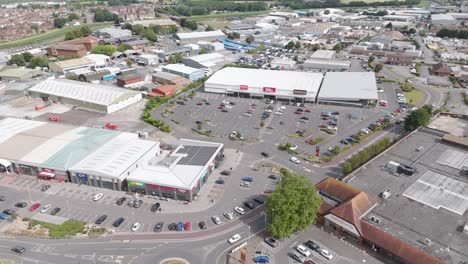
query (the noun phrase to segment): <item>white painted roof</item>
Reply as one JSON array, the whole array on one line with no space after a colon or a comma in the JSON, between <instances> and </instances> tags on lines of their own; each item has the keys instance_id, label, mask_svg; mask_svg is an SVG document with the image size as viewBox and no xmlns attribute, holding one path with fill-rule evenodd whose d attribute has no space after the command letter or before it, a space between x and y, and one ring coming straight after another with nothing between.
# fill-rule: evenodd
<instances>
[{"instance_id":1,"label":"white painted roof","mask_svg":"<svg viewBox=\"0 0 468 264\"><path fill-rule=\"evenodd\" d=\"M344 99L372 99L377 100L378 98L376 81L375 77L375 73L371 72L327 72L326 74L319 93L318 98L323 100Z\"/></svg>"},{"instance_id":2,"label":"white painted roof","mask_svg":"<svg viewBox=\"0 0 468 264\"><path fill-rule=\"evenodd\" d=\"M214 38L212 39L218 38L222 38L227 36L220 30L215 30L217 31L210 31L196 32L182 33L178 33L176 34L179 39L182 40L187 40L201 38Z\"/></svg>"},{"instance_id":3,"label":"white painted roof","mask_svg":"<svg viewBox=\"0 0 468 264\"><path fill-rule=\"evenodd\" d=\"M310 57L311 59L315 59L330 60L335 56L336 52L331 50L316 50Z\"/></svg>"},{"instance_id":4,"label":"white painted roof","mask_svg":"<svg viewBox=\"0 0 468 264\"><path fill-rule=\"evenodd\" d=\"M197 72L201 71L200 69L189 67L182 64L169 64L161 68L165 69L182 73L189 75Z\"/></svg>"},{"instance_id":5,"label":"white painted roof","mask_svg":"<svg viewBox=\"0 0 468 264\"><path fill-rule=\"evenodd\" d=\"M36 85L29 89L30 91L53 95L65 98L69 98L85 102L87 102L99 105L109 106L115 103L118 99L127 95L135 94L136 92L114 87L99 85L64 79L56 79L52 80L46 80Z\"/></svg>"}]
</instances>

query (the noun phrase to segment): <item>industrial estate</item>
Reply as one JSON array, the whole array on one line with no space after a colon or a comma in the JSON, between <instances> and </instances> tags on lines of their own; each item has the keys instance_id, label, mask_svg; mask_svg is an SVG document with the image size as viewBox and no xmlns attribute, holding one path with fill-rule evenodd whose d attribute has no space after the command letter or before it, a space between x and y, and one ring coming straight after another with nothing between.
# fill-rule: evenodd
<instances>
[{"instance_id":1,"label":"industrial estate","mask_svg":"<svg viewBox=\"0 0 468 264\"><path fill-rule=\"evenodd\" d=\"M66 264L71 263L154 263L163 264L306 263L331 264L350 263L467 264L468 256L468 62L468 2L424 0L386 1L191 1L78 1L50 2L0 1L0 263Z\"/></svg>"}]
</instances>

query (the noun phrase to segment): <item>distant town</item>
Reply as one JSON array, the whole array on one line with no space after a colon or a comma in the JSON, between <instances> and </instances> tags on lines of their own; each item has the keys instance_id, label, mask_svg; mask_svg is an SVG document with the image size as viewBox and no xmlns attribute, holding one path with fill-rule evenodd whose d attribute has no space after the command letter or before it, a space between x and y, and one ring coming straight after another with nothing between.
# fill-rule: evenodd
<instances>
[{"instance_id":1,"label":"distant town","mask_svg":"<svg viewBox=\"0 0 468 264\"><path fill-rule=\"evenodd\" d=\"M269 263L339 264L343 263L466 264L468 259L468 24L468 1L452 0L351 1L347 0L288 0L268 1L187 0L155 1L119 0L45 2L1 0L0 9L0 264L23 263L47 264L90 263L226 264Z\"/></svg>"}]
</instances>

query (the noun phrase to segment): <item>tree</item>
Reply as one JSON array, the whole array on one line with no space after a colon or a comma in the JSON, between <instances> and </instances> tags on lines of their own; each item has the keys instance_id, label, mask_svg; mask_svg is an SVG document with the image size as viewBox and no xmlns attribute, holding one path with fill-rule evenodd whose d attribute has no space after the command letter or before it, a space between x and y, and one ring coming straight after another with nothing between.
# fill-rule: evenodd
<instances>
[{"instance_id":1,"label":"tree","mask_svg":"<svg viewBox=\"0 0 468 264\"><path fill-rule=\"evenodd\" d=\"M122 52L126 51L127 50L131 50L132 48L132 46L128 44L121 44L117 47L117 51Z\"/></svg>"},{"instance_id":2,"label":"tree","mask_svg":"<svg viewBox=\"0 0 468 264\"><path fill-rule=\"evenodd\" d=\"M251 44L253 41L255 39L251 36L247 36L245 40L246 43Z\"/></svg>"},{"instance_id":3,"label":"tree","mask_svg":"<svg viewBox=\"0 0 468 264\"><path fill-rule=\"evenodd\" d=\"M417 32L415 28L412 28L408 30L408 33L411 34L415 34Z\"/></svg>"},{"instance_id":4,"label":"tree","mask_svg":"<svg viewBox=\"0 0 468 264\"><path fill-rule=\"evenodd\" d=\"M33 55L29 52L25 52L22 54L25 61L26 62L30 62L31 60L31 59L35 56Z\"/></svg>"},{"instance_id":5,"label":"tree","mask_svg":"<svg viewBox=\"0 0 468 264\"><path fill-rule=\"evenodd\" d=\"M186 27L191 30L193 30L191 31L197 30L198 26L198 24L194 21L187 21L187 23Z\"/></svg>"},{"instance_id":6,"label":"tree","mask_svg":"<svg viewBox=\"0 0 468 264\"><path fill-rule=\"evenodd\" d=\"M330 9L329 11L328 9L324 11L325 16L326 15L330 14Z\"/></svg>"},{"instance_id":7,"label":"tree","mask_svg":"<svg viewBox=\"0 0 468 264\"><path fill-rule=\"evenodd\" d=\"M412 131L416 129L421 126L426 126L430 121L431 116L427 108L421 108L411 112L407 119L405 121L404 126L405 130L410 131Z\"/></svg>"},{"instance_id":8,"label":"tree","mask_svg":"<svg viewBox=\"0 0 468 264\"><path fill-rule=\"evenodd\" d=\"M281 181L271 195L267 198L266 205L266 213L270 221L267 228L268 232L273 236L277 238L282 238L289 236L298 231L306 229L317 221L317 213L321 205L322 201L318 195L313 183L306 176L291 174L288 172L283 177Z\"/></svg>"},{"instance_id":9,"label":"tree","mask_svg":"<svg viewBox=\"0 0 468 264\"><path fill-rule=\"evenodd\" d=\"M352 162L345 162L343 165L343 174L346 175L352 172L353 171L353 167L351 163Z\"/></svg>"},{"instance_id":10,"label":"tree","mask_svg":"<svg viewBox=\"0 0 468 264\"><path fill-rule=\"evenodd\" d=\"M26 63L24 56L21 54L15 54L17 55L12 55L9 61L8 62L9 65L16 64L18 66L24 66Z\"/></svg>"},{"instance_id":11,"label":"tree","mask_svg":"<svg viewBox=\"0 0 468 264\"><path fill-rule=\"evenodd\" d=\"M57 28L61 28L66 24L67 20L68 19L62 18L55 18L54 21L54 27Z\"/></svg>"},{"instance_id":12,"label":"tree","mask_svg":"<svg viewBox=\"0 0 468 264\"><path fill-rule=\"evenodd\" d=\"M116 48L112 45L98 45L92 49L91 53L96 54L101 54L105 55L110 56L116 51Z\"/></svg>"},{"instance_id":13,"label":"tree","mask_svg":"<svg viewBox=\"0 0 468 264\"><path fill-rule=\"evenodd\" d=\"M205 30L206 31L214 31L214 28L210 25L208 25Z\"/></svg>"},{"instance_id":14,"label":"tree","mask_svg":"<svg viewBox=\"0 0 468 264\"><path fill-rule=\"evenodd\" d=\"M378 73L379 72L383 69L383 65L381 64L377 64L374 68L374 72Z\"/></svg>"},{"instance_id":15,"label":"tree","mask_svg":"<svg viewBox=\"0 0 468 264\"><path fill-rule=\"evenodd\" d=\"M285 47L287 49L292 49L294 46L296 44L292 41L290 41L290 43L289 41Z\"/></svg>"},{"instance_id":16,"label":"tree","mask_svg":"<svg viewBox=\"0 0 468 264\"><path fill-rule=\"evenodd\" d=\"M70 21L70 22L74 20L79 20L79 16L75 13L70 13L68 16L68 21Z\"/></svg>"},{"instance_id":17,"label":"tree","mask_svg":"<svg viewBox=\"0 0 468 264\"><path fill-rule=\"evenodd\" d=\"M68 31L65 36L65 40L71 40L76 38L74 31Z\"/></svg>"},{"instance_id":18,"label":"tree","mask_svg":"<svg viewBox=\"0 0 468 264\"><path fill-rule=\"evenodd\" d=\"M132 29L132 24L131 24L127 22L128 23L124 23L121 27L123 29L133 30Z\"/></svg>"},{"instance_id":19,"label":"tree","mask_svg":"<svg viewBox=\"0 0 468 264\"><path fill-rule=\"evenodd\" d=\"M336 145L330 150L331 154L335 156L339 154L341 150L339 146L337 145Z\"/></svg>"},{"instance_id":20,"label":"tree","mask_svg":"<svg viewBox=\"0 0 468 264\"><path fill-rule=\"evenodd\" d=\"M42 67L40 68L47 67L48 67L49 62L47 58L45 57L41 56L39 57L33 57L30 62L30 66L31 68L38 67Z\"/></svg>"},{"instance_id":21,"label":"tree","mask_svg":"<svg viewBox=\"0 0 468 264\"><path fill-rule=\"evenodd\" d=\"M368 63L371 64L375 59L375 57L374 56L370 56L368 60Z\"/></svg>"},{"instance_id":22,"label":"tree","mask_svg":"<svg viewBox=\"0 0 468 264\"><path fill-rule=\"evenodd\" d=\"M92 31L89 27L90 26L85 25L83 26L79 29L83 37L87 37L87 36L91 35Z\"/></svg>"},{"instance_id":23,"label":"tree","mask_svg":"<svg viewBox=\"0 0 468 264\"><path fill-rule=\"evenodd\" d=\"M148 40L154 42L158 40L156 39L158 39L156 34L153 30L149 29L147 29L141 33L141 37L148 39Z\"/></svg>"},{"instance_id":24,"label":"tree","mask_svg":"<svg viewBox=\"0 0 468 264\"><path fill-rule=\"evenodd\" d=\"M36 33L36 35L39 31L39 25L35 23L34 23L30 25L30 28L34 30Z\"/></svg>"},{"instance_id":25,"label":"tree","mask_svg":"<svg viewBox=\"0 0 468 264\"><path fill-rule=\"evenodd\" d=\"M335 50L337 52L341 51L343 48L341 43L338 43L334 45L333 50Z\"/></svg>"},{"instance_id":26,"label":"tree","mask_svg":"<svg viewBox=\"0 0 468 264\"><path fill-rule=\"evenodd\" d=\"M300 49L301 47L301 43L298 41L296 41L294 46L296 49Z\"/></svg>"},{"instance_id":27,"label":"tree","mask_svg":"<svg viewBox=\"0 0 468 264\"><path fill-rule=\"evenodd\" d=\"M133 25L132 30L134 34L139 35L145 30L143 25L137 24L138 25Z\"/></svg>"}]
</instances>

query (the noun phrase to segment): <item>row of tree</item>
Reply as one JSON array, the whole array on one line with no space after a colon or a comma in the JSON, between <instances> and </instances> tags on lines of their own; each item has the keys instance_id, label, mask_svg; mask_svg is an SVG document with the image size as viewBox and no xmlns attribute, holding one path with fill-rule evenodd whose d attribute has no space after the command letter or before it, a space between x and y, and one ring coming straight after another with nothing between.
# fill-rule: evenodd
<instances>
[{"instance_id":1,"label":"row of tree","mask_svg":"<svg viewBox=\"0 0 468 264\"><path fill-rule=\"evenodd\" d=\"M277 5L287 6L291 9L302 9L321 8L344 7L361 7L370 6L374 7L381 6L405 6L418 5L422 0L410 0L400 1L396 0L392 1L382 1L384 2L376 1L369 2L361 1L352 1L348 3L343 3L339 0L315 1L308 1L286 0L281 0Z\"/></svg>"},{"instance_id":2,"label":"row of tree","mask_svg":"<svg viewBox=\"0 0 468 264\"><path fill-rule=\"evenodd\" d=\"M114 20L119 19L118 15L113 13L108 10L104 9L92 9L91 12L94 13L94 21L97 22L116 21Z\"/></svg>"},{"instance_id":3,"label":"row of tree","mask_svg":"<svg viewBox=\"0 0 468 264\"><path fill-rule=\"evenodd\" d=\"M442 29L438 31L436 35L438 37L445 38L445 37L449 38L468 39L468 30L454 30L446 29Z\"/></svg>"},{"instance_id":4,"label":"row of tree","mask_svg":"<svg viewBox=\"0 0 468 264\"><path fill-rule=\"evenodd\" d=\"M159 25L150 24L147 28L148 28L154 31L154 33L160 35L158 34L164 35L173 34L178 32L178 27L175 25L171 25L167 27L162 27ZM144 31L144 27L141 25L133 25L129 23L124 23L120 28L125 29L132 30L135 34L139 34Z\"/></svg>"},{"instance_id":5,"label":"row of tree","mask_svg":"<svg viewBox=\"0 0 468 264\"><path fill-rule=\"evenodd\" d=\"M166 7L157 11L175 15L186 16L205 15L210 14L211 11L224 11L239 12L260 11L268 9L268 5L263 2L246 2L246 3L231 1L216 1L213 0L209 1L186 1L180 4L175 7Z\"/></svg>"},{"instance_id":6,"label":"row of tree","mask_svg":"<svg viewBox=\"0 0 468 264\"><path fill-rule=\"evenodd\" d=\"M116 47L112 45L99 45L93 48L91 52L91 53L96 54L101 54L109 56L112 56L113 53L117 51L122 52L123 52L127 50L131 50L132 48L132 46L128 44L121 44L117 47Z\"/></svg>"},{"instance_id":7,"label":"row of tree","mask_svg":"<svg viewBox=\"0 0 468 264\"><path fill-rule=\"evenodd\" d=\"M343 174L346 175L350 173L357 168L383 151L391 145L391 142L389 138L385 138L381 140L360 151L360 152L351 157L343 166Z\"/></svg>"},{"instance_id":8,"label":"row of tree","mask_svg":"<svg viewBox=\"0 0 468 264\"><path fill-rule=\"evenodd\" d=\"M69 17L59 17L59 14L55 13L53 15L54 19L55 18L53 23L55 28L61 28L68 22L69 22L80 19L79 18L79 16L75 13L71 13L67 16Z\"/></svg>"},{"instance_id":9,"label":"row of tree","mask_svg":"<svg viewBox=\"0 0 468 264\"><path fill-rule=\"evenodd\" d=\"M41 67L48 67L49 60L46 57L42 56L35 56L33 55L29 52L23 52L25 53L12 55L10 59L7 63L8 65L12 65L14 64L18 66L29 66L30 68Z\"/></svg>"},{"instance_id":10,"label":"row of tree","mask_svg":"<svg viewBox=\"0 0 468 264\"><path fill-rule=\"evenodd\" d=\"M65 36L65 40L70 40L78 38L85 37L89 36L92 32L92 30L86 25L85 25L78 28L68 31Z\"/></svg>"}]
</instances>

